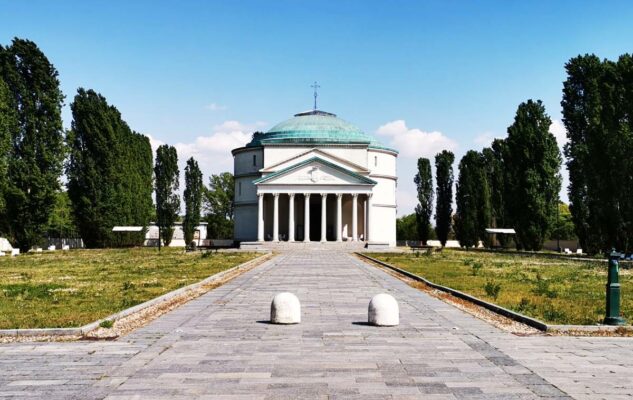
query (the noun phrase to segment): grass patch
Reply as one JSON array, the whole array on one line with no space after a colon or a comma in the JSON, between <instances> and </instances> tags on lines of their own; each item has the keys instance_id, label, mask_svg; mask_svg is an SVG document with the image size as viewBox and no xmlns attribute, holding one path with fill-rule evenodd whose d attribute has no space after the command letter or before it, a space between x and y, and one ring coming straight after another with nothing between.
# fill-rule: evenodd
<instances>
[{"instance_id":1,"label":"grass patch","mask_svg":"<svg viewBox=\"0 0 633 400\"><path fill-rule=\"evenodd\" d=\"M593 325L602 321L605 314L605 287L607 280L607 262L564 260L538 256L526 256L445 249L441 253L426 257L417 257L411 253L375 253L370 256L425 278L435 283L453 288L546 322L552 324L566 324ZM630 322L633 318L633 270L620 268L621 300L621 315Z\"/></svg>"},{"instance_id":2,"label":"grass patch","mask_svg":"<svg viewBox=\"0 0 633 400\"><path fill-rule=\"evenodd\" d=\"M256 253L184 253L181 249L163 248L161 252L151 248L134 248L128 249L78 250L24 255L0 258L0 329L77 327L146 301L178 288L197 282L209 276L245 262L256 257Z\"/></svg>"}]
</instances>

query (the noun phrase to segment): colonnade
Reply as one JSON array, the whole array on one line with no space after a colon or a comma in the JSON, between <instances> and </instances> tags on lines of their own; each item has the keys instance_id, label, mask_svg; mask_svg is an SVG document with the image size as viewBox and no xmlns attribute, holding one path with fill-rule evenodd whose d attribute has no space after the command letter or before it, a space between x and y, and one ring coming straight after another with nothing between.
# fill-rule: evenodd
<instances>
[{"instance_id":1,"label":"colonnade","mask_svg":"<svg viewBox=\"0 0 633 400\"><path fill-rule=\"evenodd\" d=\"M320 242L327 242L327 199L328 195L332 195L336 196L336 241L339 242L343 241L342 234L343 227L342 224L342 198L344 194L348 194L352 196L352 235L351 240L355 241L359 240L358 217L358 199L359 193L304 193L304 223L303 242L310 242L310 200L311 196L321 196L321 223ZM280 194L287 194L289 198L288 241L295 242L295 213L294 209L295 203L295 193L278 193L270 193L273 197L273 225L272 242L279 242L279 198ZM258 193L258 219L257 240L261 242L265 240L264 235L264 193ZM363 237L365 241L369 241L369 235L371 223L372 193L366 193L367 199L364 228L365 231Z\"/></svg>"}]
</instances>

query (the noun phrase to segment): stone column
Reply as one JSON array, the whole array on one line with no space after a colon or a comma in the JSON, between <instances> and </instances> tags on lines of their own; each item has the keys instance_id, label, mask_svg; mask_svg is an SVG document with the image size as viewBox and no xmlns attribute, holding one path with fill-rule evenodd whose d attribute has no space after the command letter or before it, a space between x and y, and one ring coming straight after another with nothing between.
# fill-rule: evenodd
<instances>
[{"instance_id":1,"label":"stone column","mask_svg":"<svg viewBox=\"0 0 633 400\"><path fill-rule=\"evenodd\" d=\"M336 236L336 241L341 243L342 239L342 196L341 192L336 194L337 198L337 216L336 227L337 231Z\"/></svg>"},{"instance_id":2,"label":"stone column","mask_svg":"<svg viewBox=\"0 0 633 400\"><path fill-rule=\"evenodd\" d=\"M310 193L304 193L304 208L305 206L304 213L304 242L309 242L310 240Z\"/></svg>"},{"instance_id":3,"label":"stone column","mask_svg":"<svg viewBox=\"0 0 633 400\"><path fill-rule=\"evenodd\" d=\"M368 193L367 196L366 227L366 234L365 241L368 242L370 241L371 235L372 220L371 216L372 212L372 193Z\"/></svg>"},{"instance_id":4,"label":"stone column","mask_svg":"<svg viewBox=\"0 0 633 400\"><path fill-rule=\"evenodd\" d=\"M321 194L322 199L322 203L321 228L321 242L325 242L327 241L326 232L326 227L327 223L326 218L327 196L326 192Z\"/></svg>"},{"instance_id":5,"label":"stone column","mask_svg":"<svg viewBox=\"0 0 633 400\"><path fill-rule=\"evenodd\" d=\"M264 210L263 205L264 195L263 193L259 193L257 194L258 198L258 222L257 241L262 242L264 241Z\"/></svg>"},{"instance_id":6,"label":"stone column","mask_svg":"<svg viewBox=\"0 0 633 400\"><path fill-rule=\"evenodd\" d=\"M274 204L273 225L273 242L278 242L279 240L279 193L273 193L274 199Z\"/></svg>"},{"instance_id":7,"label":"stone column","mask_svg":"<svg viewBox=\"0 0 633 400\"><path fill-rule=\"evenodd\" d=\"M353 193L352 196L352 241L357 241L358 239L358 220L357 215L358 207L357 209L358 193Z\"/></svg>"},{"instance_id":8,"label":"stone column","mask_svg":"<svg viewBox=\"0 0 633 400\"><path fill-rule=\"evenodd\" d=\"M289 218L288 237L288 241L290 242L294 242L295 240L295 231L294 210L294 198L295 194L290 192L289 197Z\"/></svg>"}]
</instances>

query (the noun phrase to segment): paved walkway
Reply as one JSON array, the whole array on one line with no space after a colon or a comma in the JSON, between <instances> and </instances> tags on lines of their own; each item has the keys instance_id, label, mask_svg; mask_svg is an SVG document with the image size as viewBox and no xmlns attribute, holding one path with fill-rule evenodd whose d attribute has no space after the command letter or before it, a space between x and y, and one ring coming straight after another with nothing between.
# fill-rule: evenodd
<instances>
[{"instance_id":1,"label":"paved walkway","mask_svg":"<svg viewBox=\"0 0 633 400\"><path fill-rule=\"evenodd\" d=\"M350 255L330 252L304 252L284 254L156 320L147 326L115 342L40 343L0 345L0 398L93 399L115 399L358 398L491 399L578 398L633 399L633 339L619 338L518 337L501 331L413 288ZM368 300L380 291L392 294L401 303L400 327L378 328L365 325ZM280 291L295 292L302 301L303 321L300 325L280 326L268 324L270 299Z\"/></svg>"}]
</instances>

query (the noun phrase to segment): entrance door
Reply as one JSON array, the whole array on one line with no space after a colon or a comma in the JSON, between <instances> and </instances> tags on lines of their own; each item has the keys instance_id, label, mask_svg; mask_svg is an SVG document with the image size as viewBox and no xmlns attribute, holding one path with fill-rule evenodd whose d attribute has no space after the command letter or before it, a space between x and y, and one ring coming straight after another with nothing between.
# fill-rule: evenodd
<instances>
[{"instance_id":1,"label":"entrance door","mask_svg":"<svg viewBox=\"0 0 633 400\"><path fill-rule=\"evenodd\" d=\"M313 195L310 200L310 241L319 241L321 237L321 200L319 195L318 197Z\"/></svg>"}]
</instances>

